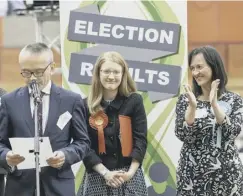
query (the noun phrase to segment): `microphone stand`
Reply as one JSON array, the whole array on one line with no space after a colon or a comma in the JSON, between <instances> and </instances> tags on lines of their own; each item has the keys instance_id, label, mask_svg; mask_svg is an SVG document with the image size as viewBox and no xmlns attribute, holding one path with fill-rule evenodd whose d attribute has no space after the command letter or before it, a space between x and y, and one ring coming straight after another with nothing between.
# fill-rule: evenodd
<instances>
[{"instance_id":1,"label":"microphone stand","mask_svg":"<svg viewBox=\"0 0 243 196\"><path fill-rule=\"evenodd\" d=\"M40 124L39 124L40 122L38 121L37 110L39 106L42 101L43 100L39 97L34 96L34 114L35 130L34 147L35 162L36 174L36 196L40 196L40 174L41 170L39 158L40 150L40 141L42 140L39 134Z\"/></svg>"}]
</instances>

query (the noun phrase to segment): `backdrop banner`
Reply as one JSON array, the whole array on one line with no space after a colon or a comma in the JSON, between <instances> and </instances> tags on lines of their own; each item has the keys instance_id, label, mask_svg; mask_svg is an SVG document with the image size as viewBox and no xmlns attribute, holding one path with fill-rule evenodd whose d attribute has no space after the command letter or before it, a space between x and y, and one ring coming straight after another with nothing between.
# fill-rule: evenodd
<instances>
[{"instance_id":1,"label":"backdrop banner","mask_svg":"<svg viewBox=\"0 0 243 196\"><path fill-rule=\"evenodd\" d=\"M129 72L136 83L139 91L142 95L146 111L148 122L148 146L143 165L149 196L172 196L176 194L176 170L180 149L182 144L174 135L175 107L180 90L181 85L187 82L187 5L186 1L164 1L60 1L60 21L62 70L63 72L63 87L78 93L84 98L88 95L89 87L92 75L92 71L97 58L102 53L108 51L117 51L124 57L129 66ZM73 165L73 171L76 177L76 192L78 192L85 170L82 162Z\"/></svg>"}]
</instances>

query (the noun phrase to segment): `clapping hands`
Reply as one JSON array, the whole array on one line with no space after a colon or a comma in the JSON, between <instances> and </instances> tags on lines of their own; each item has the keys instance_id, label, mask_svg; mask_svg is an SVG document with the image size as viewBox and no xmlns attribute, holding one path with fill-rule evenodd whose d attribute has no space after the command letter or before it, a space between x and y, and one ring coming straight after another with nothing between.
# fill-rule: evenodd
<instances>
[{"instance_id":1,"label":"clapping hands","mask_svg":"<svg viewBox=\"0 0 243 196\"><path fill-rule=\"evenodd\" d=\"M184 85L185 92L187 97L189 101L189 106L193 107L191 108L196 108L197 107L197 103L196 98L193 92L192 91L191 87L188 85Z\"/></svg>"},{"instance_id":2,"label":"clapping hands","mask_svg":"<svg viewBox=\"0 0 243 196\"><path fill-rule=\"evenodd\" d=\"M220 83L220 81L221 80L217 79L213 81L211 85L211 89L209 97L210 103L213 107L214 106L217 104L217 97L218 87Z\"/></svg>"}]
</instances>

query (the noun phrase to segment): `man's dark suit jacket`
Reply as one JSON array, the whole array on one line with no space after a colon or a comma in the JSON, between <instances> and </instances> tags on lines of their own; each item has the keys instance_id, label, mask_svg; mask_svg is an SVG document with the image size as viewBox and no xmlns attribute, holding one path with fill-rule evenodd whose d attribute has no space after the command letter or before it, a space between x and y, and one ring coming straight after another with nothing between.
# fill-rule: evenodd
<instances>
[{"instance_id":1,"label":"man's dark suit jacket","mask_svg":"<svg viewBox=\"0 0 243 196\"><path fill-rule=\"evenodd\" d=\"M40 177L46 196L75 196L74 175L71 169L71 165L82 160L88 150L89 150L90 142L87 131L86 119L86 113L83 102L78 94L71 92L52 84L50 98L50 103L48 119L44 134L44 137L49 136L53 152L59 150L63 151L65 155L65 163L59 170L51 167L44 167L41 171ZM3 96L1 100L0 115L0 160L7 169L6 154L11 148L8 138L15 137L34 137L34 122L31 115L30 104L30 99L29 92L27 87L23 87ZM33 196L35 188L35 170L16 170L8 175L6 185L6 196ZM62 130L57 125L57 123L59 116L67 111L72 115L71 119Z\"/></svg>"},{"instance_id":2,"label":"man's dark suit jacket","mask_svg":"<svg viewBox=\"0 0 243 196\"><path fill-rule=\"evenodd\" d=\"M7 171L3 168L0 167L0 196L4 196L5 184L4 177L6 173L7 175Z\"/></svg>"},{"instance_id":3,"label":"man's dark suit jacket","mask_svg":"<svg viewBox=\"0 0 243 196\"><path fill-rule=\"evenodd\" d=\"M0 164L0 196L4 196L4 184L5 186L4 177L6 173L7 175L7 171L3 168L2 168ZM0 97L1 97L5 94L7 93L4 89L0 88Z\"/></svg>"}]
</instances>

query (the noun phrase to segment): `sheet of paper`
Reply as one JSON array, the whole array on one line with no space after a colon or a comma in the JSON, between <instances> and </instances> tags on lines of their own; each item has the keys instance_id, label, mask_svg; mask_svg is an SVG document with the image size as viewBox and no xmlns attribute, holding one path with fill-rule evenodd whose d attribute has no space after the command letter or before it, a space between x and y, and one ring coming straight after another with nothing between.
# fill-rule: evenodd
<instances>
[{"instance_id":1,"label":"sheet of paper","mask_svg":"<svg viewBox=\"0 0 243 196\"><path fill-rule=\"evenodd\" d=\"M35 160L34 147L35 143L34 142L34 138L10 138L10 145L11 143L13 153L15 153L25 157L25 159L22 163L18 164L17 168L20 169L30 169L35 168ZM40 147L40 152L39 157L40 163L40 167L44 167L49 165L47 163L46 160L50 157L51 157L53 152L52 149L50 142L49 137L41 137L42 141L40 143L39 141Z\"/></svg>"}]
</instances>

